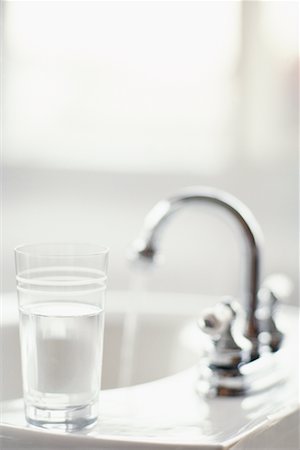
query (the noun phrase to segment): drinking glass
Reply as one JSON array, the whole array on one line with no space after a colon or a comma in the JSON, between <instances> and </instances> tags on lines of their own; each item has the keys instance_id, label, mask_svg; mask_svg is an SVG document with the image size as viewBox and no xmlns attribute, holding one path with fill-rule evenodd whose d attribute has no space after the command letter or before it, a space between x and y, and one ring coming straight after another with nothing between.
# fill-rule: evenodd
<instances>
[{"instance_id":1,"label":"drinking glass","mask_svg":"<svg viewBox=\"0 0 300 450\"><path fill-rule=\"evenodd\" d=\"M92 424L97 420L99 397L101 382L102 356L104 323L104 305L106 290L108 255L108 248L93 244L52 244L44 243L18 246L15 250L16 268L16 277L19 305L23 385L26 420L31 424L51 428L58 428L72 431Z\"/></svg>"}]
</instances>

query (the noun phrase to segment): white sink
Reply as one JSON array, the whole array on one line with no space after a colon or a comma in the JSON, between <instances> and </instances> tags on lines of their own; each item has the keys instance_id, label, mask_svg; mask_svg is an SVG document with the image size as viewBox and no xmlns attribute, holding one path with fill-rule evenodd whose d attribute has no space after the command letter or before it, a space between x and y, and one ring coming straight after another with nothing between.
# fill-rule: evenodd
<instances>
[{"instance_id":1,"label":"white sink","mask_svg":"<svg viewBox=\"0 0 300 450\"><path fill-rule=\"evenodd\" d=\"M197 328L195 319L202 309L203 301L194 296L188 296L177 294L158 294L123 292L110 292L106 304L104 351L102 382L102 389L109 389L143 383L171 375L189 367L197 362L201 353L201 342L198 348L192 345L187 347L186 337L186 330L194 331L199 341L201 336ZM3 326L1 332L1 361L5 361L2 370L2 385L0 399L5 400L21 397L22 393L17 297L15 293L8 293L3 296ZM206 304L211 303L216 299L205 298Z\"/></svg>"},{"instance_id":2,"label":"white sink","mask_svg":"<svg viewBox=\"0 0 300 450\"><path fill-rule=\"evenodd\" d=\"M264 392L245 398L217 398L208 400L197 393L196 388L199 371L197 364L203 357L203 341L196 325L196 320L204 307L214 304L218 299L193 295L175 294L110 292L107 301L103 377L103 390L101 394L101 412L99 422L91 429L71 434L44 430L30 427L25 423L23 411L17 319L18 321L16 295L11 293L3 296L3 324L1 334L2 387L1 428L2 449L17 449L29 447L35 449L73 448L80 449L134 448L139 449L158 448L171 449L223 449L227 448L246 449L299 449L298 430L298 350L297 346L298 308L286 307L280 310L280 327L287 333L281 357L282 366L287 367L289 375L284 383Z\"/></svg>"}]
</instances>

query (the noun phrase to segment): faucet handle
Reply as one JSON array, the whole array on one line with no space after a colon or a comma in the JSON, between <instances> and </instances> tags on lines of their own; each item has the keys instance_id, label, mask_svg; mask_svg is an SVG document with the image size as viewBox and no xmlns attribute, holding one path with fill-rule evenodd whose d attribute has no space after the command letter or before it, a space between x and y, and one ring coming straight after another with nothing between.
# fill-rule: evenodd
<instances>
[{"instance_id":1,"label":"faucet handle","mask_svg":"<svg viewBox=\"0 0 300 450\"><path fill-rule=\"evenodd\" d=\"M241 312L238 302L231 298L226 298L212 308L206 309L199 320L198 324L201 330L210 337L213 345L209 355L209 364L211 368L218 369L235 369L242 363L250 362L252 345L250 341L243 336L241 326L239 326Z\"/></svg>"},{"instance_id":2,"label":"faucet handle","mask_svg":"<svg viewBox=\"0 0 300 450\"><path fill-rule=\"evenodd\" d=\"M279 300L278 296L274 293L272 289L268 287L262 287L259 291L259 307L257 311L257 317L260 323L260 330L259 339L262 346L267 346L272 352L276 352L281 346L283 339L284 335L277 327L275 320L276 311Z\"/></svg>"}]
</instances>

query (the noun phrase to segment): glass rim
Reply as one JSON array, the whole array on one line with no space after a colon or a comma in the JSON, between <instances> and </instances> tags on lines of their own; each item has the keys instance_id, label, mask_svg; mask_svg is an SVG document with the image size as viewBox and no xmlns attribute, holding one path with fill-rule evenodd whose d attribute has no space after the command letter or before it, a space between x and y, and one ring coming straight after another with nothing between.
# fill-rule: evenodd
<instances>
[{"instance_id":1,"label":"glass rim","mask_svg":"<svg viewBox=\"0 0 300 450\"><path fill-rule=\"evenodd\" d=\"M81 257L83 258L95 256L107 255L110 250L108 246L104 246L96 243L86 242L38 242L36 243L26 243L17 245L14 249L15 255L21 255L33 257L54 258ZM66 247L73 248L75 252L61 252L53 251L53 253L39 252L34 251L40 246L41 247L43 246L51 248L52 246L57 248L62 247L60 248ZM79 253L78 250L80 248L86 248L84 247L92 249L90 251L86 250Z\"/></svg>"}]
</instances>

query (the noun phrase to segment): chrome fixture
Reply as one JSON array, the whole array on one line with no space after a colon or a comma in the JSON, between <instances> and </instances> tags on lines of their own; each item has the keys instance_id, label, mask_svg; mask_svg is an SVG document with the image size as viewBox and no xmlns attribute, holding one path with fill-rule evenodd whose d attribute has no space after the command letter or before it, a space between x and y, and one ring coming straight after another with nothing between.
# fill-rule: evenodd
<instances>
[{"instance_id":1,"label":"chrome fixture","mask_svg":"<svg viewBox=\"0 0 300 450\"><path fill-rule=\"evenodd\" d=\"M198 391L209 395L230 396L244 395L254 393L272 386L284 380L286 374L281 366L277 351L281 344L283 336L277 328L273 318L269 316L273 309L273 300L268 306L267 302L260 308L262 320L258 322L262 326L259 334L260 350L260 356L254 360L251 354L251 342L243 335L239 320L241 312L238 302L231 298L226 298L213 307L204 311L198 322L200 329L210 337L210 345L207 352L207 360L201 365L200 374L197 387ZM273 294L269 290L268 299L273 298Z\"/></svg>"},{"instance_id":2,"label":"chrome fixture","mask_svg":"<svg viewBox=\"0 0 300 450\"><path fill-rule=\"evenodd\" d=\"M207 378L209 386L219 395L233 395L242 394L252 390L244 373L245 367L250 365L250 372L256 371L255 367L261 367L261 362L254 364L257 359L268 353L277 351L281 345L282 335L276 326L273 316L274 307L276 300L270 288L260 288L262 236L261 230L255 218L248 208L240 201L224 191L209 187L203 187L199 186L185 189L172 197L159 201L148 214L145 219L140 235L134 242L130 250L129 257L132 261L150 265L156 262L158 255L158 250L162 233L171 217L178 211L190 205L211 204L227 213L240 228L246 252L245 258L246 266L242 305L246 316L244 333L242 328L238 329L234 325L239 314L236 302L232 300L227 300L216 306L214 310L204 314L200 320L200 326L203 331L210 336L213 343L213 349L209 352Z\"/></svg>"},{"instance_id":3,"label":"chrome fixture","mask_svg":"<svg viewBox=\"0 0 300 450\"><path fill-rule=\"evenodd\" d=\"M230 298L226 298L213 308L205 310L198 322L200 329L210 336L214 345L210 353L209 361L211 367L220 368L229 368L236 367L244 363L248 363L251 359L251 352L252 346L250 341L244 336L240 327L235 326L238 318L240 309L238 302Z\"/></svg>"}]
</instances>

